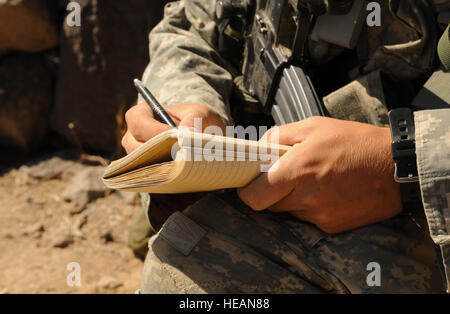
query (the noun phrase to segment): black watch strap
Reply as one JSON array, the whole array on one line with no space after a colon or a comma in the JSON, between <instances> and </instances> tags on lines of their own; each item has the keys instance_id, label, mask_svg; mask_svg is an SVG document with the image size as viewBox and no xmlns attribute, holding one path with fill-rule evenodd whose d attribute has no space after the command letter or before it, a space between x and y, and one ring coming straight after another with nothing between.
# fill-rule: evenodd
<instances>
[{"instance_id":1,"label":"black watch strap","mask_svg":"<svg viewBox=\"0 0 450 314\"><path fill-rule=\"evenodd\" d=\"M400 190L404 212L413 213L424 214L423 206L419 182L411 182L407 183L400 183Z\"/></svg>"},{"instance_id":2,"label":"black watch strap","mask_svg":"<svg viewBox=\"0 0 450 314\"><path fill-rule=\"evenodd\" d=\"M395 163L395 168L394 179L400 184L403 206L405 210L414 212L422 209L422 205L418 175L415 140L415 133L414 116L412 110L408 108L400 108L392 110L388 113L392 139L392 152Z\"/></svg>"},{"instance_id":3,"label":"black watch strap","mask_svg":"<svg viewBox=\"0 0 450 314\"><path fill-rule=\"evenodd\" d=\"M415 145L415 132L414 117L410 108L400 108L389 111L389 118L392 140L392 152L395 163L395 180L400 183L413 182L418 182L418 176L416 156Z\"/></svg>"}]
</instances>

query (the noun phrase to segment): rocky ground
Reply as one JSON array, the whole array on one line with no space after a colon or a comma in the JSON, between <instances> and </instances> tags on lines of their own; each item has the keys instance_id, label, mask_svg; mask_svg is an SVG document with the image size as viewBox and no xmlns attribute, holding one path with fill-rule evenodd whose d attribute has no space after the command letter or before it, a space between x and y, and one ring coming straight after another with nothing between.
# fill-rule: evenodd
<instances>
[{"instance_id":1,"label":"rocky ground","mask_svg":"<svg viewBox=\"0 0 450 314\"><path fill-rule=\"evenodd\" d=\"M113 192L104 188L99 178L104 168L104 162L101 158L77 155L67 151L58 151L44 156L19 158L13 157L7 162L0 161L0 293L134 293L139 286L142 263L126 245L129 227L139 214L141 209L138 195L134 194ZM72 262L79 263L81 270L81 285L72 287L67 284L67 277L71 271L67 270L67 265Z\"/></svg>"},{"instance_id":2,"label":"rocky ground","mask_svg":"<svg viewBox=\"0 0 450 314\"><path fill-rule=\"evenodd\" d=\"M99 178L106 164L101 158L60 150L70 144L79 151L115 158L124 154L120 146L120 140L125 130L124 112L136 102L137 93L131 81L141 76L149 60L148 47L148 33L162 17L165 0L98 1L94 0L0 0L0 293L133 293L139 286L142 263L126 245L128 228L140 213L140 205L136 194L119 193L106 190ZM81 286L67 286L66 278L70 273L66 266L73 261L81 266ZM49 138L65 139L63 145L47 146ZM73 9L68 2L78 2L78 9ZM79 24L68 23L79 16Z\"/></svg>"}]
</instances>

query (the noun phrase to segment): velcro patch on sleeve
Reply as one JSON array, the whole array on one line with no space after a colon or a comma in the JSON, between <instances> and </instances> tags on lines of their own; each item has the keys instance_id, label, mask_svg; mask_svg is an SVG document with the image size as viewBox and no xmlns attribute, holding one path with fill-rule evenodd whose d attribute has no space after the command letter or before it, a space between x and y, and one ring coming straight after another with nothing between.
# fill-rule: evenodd
<instances>
[{"instance_id":1,"label":"velcro patch on sleeve","mask_svg":"<svg viewBox=\"0 0 450 314\"><path fill-rule=\"evenodd\" d=\"M189 255L192 250L206 233L207 232L196 223L192 220L180 212L175 212L169 217L163 225L159 233L160 236L165 240L174 248L186 256Z\"/></svg>"}]
</instances>

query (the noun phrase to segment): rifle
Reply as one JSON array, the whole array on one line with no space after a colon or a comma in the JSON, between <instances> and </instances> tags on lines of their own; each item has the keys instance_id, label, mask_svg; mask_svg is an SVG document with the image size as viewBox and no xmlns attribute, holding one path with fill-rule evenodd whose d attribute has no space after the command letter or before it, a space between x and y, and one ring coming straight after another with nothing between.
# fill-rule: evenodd
<instances>
[{"instance_id":1,"label":"rifle","mask_svg":"<svg viewBox=\"0 0 450 314\"><path fill-rule=\"evenodd\" d=\"M355 47L362 23L362 5L365 0L219 0L216 9L216 15L220 22L219 27L219 52L240 52L242 69L244 77L244 84L249 93L261 102L265 112L271 114L276 124L285 124L305 119L312 116L326 115L326 110L317 95L310 79L304 70L309 60L306 45L309 36L349 48ZM238 46L243 41L243 53ZM336 15L343 17L337 20Z\"/></svg>"}]
</instances>

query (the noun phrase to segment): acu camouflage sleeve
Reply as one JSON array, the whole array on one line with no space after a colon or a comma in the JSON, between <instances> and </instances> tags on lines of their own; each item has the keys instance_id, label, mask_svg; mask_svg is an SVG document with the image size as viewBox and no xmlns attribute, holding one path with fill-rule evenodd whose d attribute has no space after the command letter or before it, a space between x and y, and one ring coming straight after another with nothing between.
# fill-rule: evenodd
<instances>
[{"instance_id":1,"label":"acu camouflage sleeve","mask_svg":"<svg viewBox=\"0 0 450 314\"><path fill-rule=\"evenodd\" d=\"M440 246L444 266L447 283L447 292L449 292L450 286L450 109L440 109L436 110L431 110L419 111L415 113L416 133L416 144L418 168L422 195L424 207L431 235L435 243Z\"/></svg>"},{"instance_id":2,"label":"acu camouflage sleeve","mask_svg":"<svg viewBox=\"0 0 450 314\"><path fill-rule=\"evenodd\" d=\"M144 83L163 105L188 104L202 104L214 109L224 120L227 125L231 123L228 99L232 89L232 76L227 69L227 63L219 54L215 48L217 44L217 26L215 22L215 8L216 0L184 0L170 3L165 6L165 18L150 32L150 55L151 61L144 73L143 78Z\"/></svg>"}]
</instances>

